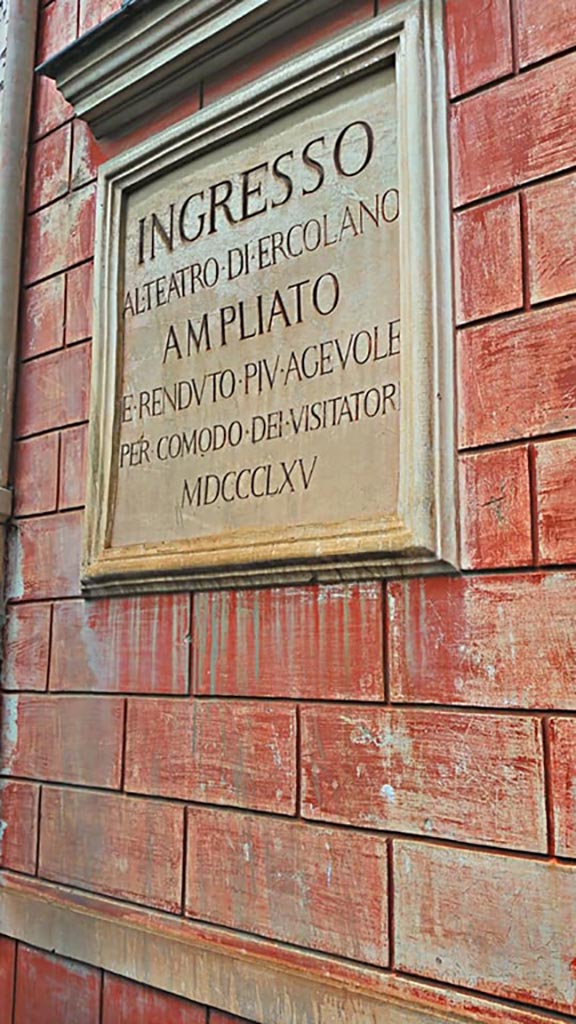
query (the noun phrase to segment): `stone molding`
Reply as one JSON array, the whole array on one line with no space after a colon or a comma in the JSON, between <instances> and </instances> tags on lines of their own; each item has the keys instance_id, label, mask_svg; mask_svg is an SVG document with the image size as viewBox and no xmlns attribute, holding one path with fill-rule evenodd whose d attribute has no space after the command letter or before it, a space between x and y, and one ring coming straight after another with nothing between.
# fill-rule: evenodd
<instances>
[{"instance_id":1,"label":"stone molding","mask_svg":"<svg viewBox=\"0 0 576 1024\"><path fill-rule=\"evenodd\" d=\"M333 0L193 0L135 0L39 66L38 72L51 78L98 138L120 135L148 117L160 106L183 96L203 78L233 64L262 46L333 7Z\"/></svg>"},{"instance_id":2,"label":"stone molding","mask_svg":"<svg viewBox=\"0 0 576 1024\"><path fill-rule=\"evenodd\" d=\"M264 1024L389 1024L503 1024L563 1024L561 1017L424 982L239 933L51 884L39 879L0 872L0 934L192 1000Z\"/></svg>"}]
</instances>

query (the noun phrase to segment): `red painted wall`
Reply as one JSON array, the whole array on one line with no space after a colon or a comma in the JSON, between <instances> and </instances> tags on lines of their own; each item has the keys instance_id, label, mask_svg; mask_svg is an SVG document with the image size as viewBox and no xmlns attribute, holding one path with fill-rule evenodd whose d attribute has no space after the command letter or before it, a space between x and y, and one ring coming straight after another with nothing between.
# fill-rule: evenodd
<instances>
[{"instance_id":1,"label":"red painted wall","mask_svg":"<svg viewBox=\"0 0 576 1024\"><path fill-rule=\"evenodd\" d=\"M193 1003L103 971L0 937L0 1020L17 1024L251 1024L240 1018Z\"/></svg>"},{"instance_id":2,"label":"red painted wall","mask_svg":"<svg viewBox=\"0 0 576 1024\"><path fill-rule=\"evenodd\" d=\"M576 23L571 0L446 0L453 187L462 550L462 576L397 582L82 602L78 586L89 381L95 172L100 159L143 134L101 150L48 79L38 79L34 105L13 478L17 502L11 536L3 687L0 863L3 868L247 932L534 1007L576 1015L574 968L576 921L576 283ZM207 1010L5 940L0 940L0 1019L20 1024L152 1024L207 1021ZM342 28L375 15L374 0L353 0L228 74L207 81L187 103L162 115L156 125L171 123ZM38 58L45 58L117 8L118 0L53 0L42 7ZM234 1020L211 1010L210 1024Z\"/></svg>"}]
</instances>

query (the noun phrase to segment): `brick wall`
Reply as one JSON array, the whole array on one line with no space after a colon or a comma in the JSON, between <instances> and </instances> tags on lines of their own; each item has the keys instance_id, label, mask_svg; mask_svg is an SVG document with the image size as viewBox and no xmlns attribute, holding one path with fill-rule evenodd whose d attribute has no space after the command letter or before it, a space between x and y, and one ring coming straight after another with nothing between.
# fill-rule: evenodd
<instances>
[{"instance_id":1,"label":"brick wall","mask_svg":"<svg viewBox=\"0 0 576 1024\"><path fill-rule=\"evenodd\" d=\"M122 1024L251 1024L240 1018L193 1003L86 965L4 938L0 938L0 1020L17 1024Z\"/></svg>"},{"instance_id":2,"label":"brick wall","mask_svg":"<svg viewBox=\"0 0 576 1024\"><path fill-rule=\"evenodd\" d=\"M430 979L445 993L468 990L502 1000L502 1020L513 1003L576 1015L574 936L576 929L576 572L576 105L576 31L571 0L446 0L453 193L463 574L450 578L83 602L78 591L90 358L94 180L97 163L121 143L101 149L47 79L36 82L13 473L17 504L11 536L3 682L0 859L4 869L390 970L399 977ZM3 940L0 949L0 1017L19 1024L206 1021L206 1009L179 1003L110 976ZM352 0L227 74L208 81L184 105L163 113L156 126L176 120L349 24L374 16L373 0ZM38 57L46 57L115 9L115 0L54 0L42 7ZM214 1010L210 1024L230 1020Z\"/></svg>"}]
</instances>

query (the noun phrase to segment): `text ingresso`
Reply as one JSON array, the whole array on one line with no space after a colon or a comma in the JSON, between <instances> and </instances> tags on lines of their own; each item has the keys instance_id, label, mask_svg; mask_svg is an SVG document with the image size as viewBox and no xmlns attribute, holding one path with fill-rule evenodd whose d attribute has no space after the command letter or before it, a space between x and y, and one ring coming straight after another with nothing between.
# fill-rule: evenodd
<instances>
[{"instance_id":1,"label":"text ingresso","mask_svg":"<svg viewBox=\"0 0 576 1024\"><path fill-rule=\"evenodd\" d=\"M234 225L255 218L289 203L297 196L304 197L316 193L329 181L338 178L351 179L362 173L371 163L375 150L375 132L367 120L356 120L348 123L330 137L322 132L309 139L297 152L292 148L279 153L272 159L263 161L184 196L161 211L152 211L138 221L138 265L154 260L160 250L174 251L176 247L196 242L203 237L216 235L223 224Z\"/></svg>"}]
</instances>

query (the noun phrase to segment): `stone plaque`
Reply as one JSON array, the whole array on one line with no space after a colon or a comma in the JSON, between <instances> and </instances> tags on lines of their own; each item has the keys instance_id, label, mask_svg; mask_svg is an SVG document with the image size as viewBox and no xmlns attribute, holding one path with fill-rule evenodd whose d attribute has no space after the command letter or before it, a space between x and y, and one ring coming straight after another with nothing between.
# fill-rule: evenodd
<instances>
[{"instance_id":1,"label":"stone plaque","mask_svg":"<svg viewBox=\"0 0 576 1024\"><path fill-rule=\"evenodd\" d=\"M139 586L220 585L281 579L336 578L435 566L453 558L440 541L439 432L437 338L432 259L447 258L448 251L429 252L436 198L427 192L419 139L411 139L406 84L399 75L398 38L379 38L372 27L316 55L317 75L302 89L310 57L186 123L168 135L106 166L99 185L106 202L100 225L101 270L94 398L86 585L103 591L123 581Z\"/></svg>"},{"instance_id":2,"label":"stone plaque","mask_svg":"<svg viewBox=\"0 0 576 1024\"><path fill-rule=\"evenodd\" d=\"M399 260L399 207L395 76L392 69L377 78L355 83L261 129L151 183L128 199L123 268L123 354L117 489L111 540L114 546L223 536L230 531L301 527L395 514L398 484L401 334Z\"/></svg>"}]
</instances>

